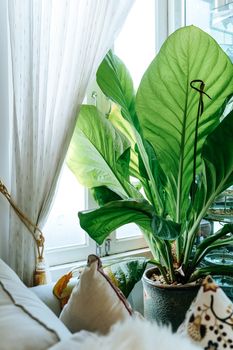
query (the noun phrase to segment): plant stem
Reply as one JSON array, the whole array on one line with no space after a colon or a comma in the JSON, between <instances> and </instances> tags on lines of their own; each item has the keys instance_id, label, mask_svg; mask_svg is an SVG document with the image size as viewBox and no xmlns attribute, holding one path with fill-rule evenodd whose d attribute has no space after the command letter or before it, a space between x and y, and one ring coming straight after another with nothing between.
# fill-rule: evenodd
<instances>
[{"instance_id":1,"label":"plant stem","mask_svg":"<svg viewBox=\"0 0 233 350\"><path fill-rule=\"evenodd\" d=\"M148 179L146 179L147 191L148 196L149 196L148 200L150 201L153 206L154 206L154 200L151 190L150 184Z\"/></svg>"},{"instance_id":2,"label":"plant stem","mask_svg":"<svg viewBox=\"0 0 233 350\"><path fill-rule=\"evenodd\" d=\"M170 266L169 256L168 251L166 247L166 243L165 242L167 241L163 241L158 238L157 237L156 242L157 246L160 254L164 261L164 263L167 269L170 270L169 266Z\"/></svg>"},{"instance_id":3,"label":"plant stem","mask_svg":"<svg viewBox=\"0 0 233 350\"><path fill-rule=\"evenodd\" d=\"M184 262L184 269L187 270L187 268L189 261L190 257L193 247L196 236L196 233L198 229L203 216L201 215L199 215L199 216L196 220L190 231L188 232L188 236L187 243L185 247Z\"/></svg>"},{"instance_id":4,"label":"plant stem","mask_svg":"<svg viewBox=\"0 0 233 350\"><path fill-rule=\"evenodd\" d=\"M150 259L148 263L150 263L156 266L157 266L160 271L160 272L162 275L166 283L169 284L169 281L166 274L166 270L161 264L156 261L152 259L151 261Z\"/></svg>"},{"instance_id":5,"label":"plant stem","mask_svg":"<svg viewBox=\"0 0 233 350\"><path fill-rule=\"evenodd\" d=\"M171 247L169 241L165 240L164 243L165 241L166 250L168 261L168 267L171 279L171 282L174 282L175 278L175 276L173 264L173 260L171 251Z\"/></svg>"},{"instance_id":6,"label":"plant stem","mask_svg":"<svg viewBox=\"0 0 233 350\"><path fill-rule=\"evenodd\" d=\"M176 240L176 249L177 263L180 264L182 253L182 233Z\"/></svg>"},{"instance_id":7,"label":"plant stem","mask_svg":"<svg viewBox=\"0 0 233 350\"><path fill-rule=\"evenodd\" d=\"M152 195L154 198L153 193L155 194L155 198L156 198L158 205L157 205L153 197L153 202L152 205L158 210L158 214L160 214L164 212L164 207L157 188L154 178L152 174L148 160L148 159L145 158L148 157L147 153L145 149L141 135L135 129L135 135L138 148L139 151L146 170L151 183L153 190Z\"/></svg>"}]
</instances>

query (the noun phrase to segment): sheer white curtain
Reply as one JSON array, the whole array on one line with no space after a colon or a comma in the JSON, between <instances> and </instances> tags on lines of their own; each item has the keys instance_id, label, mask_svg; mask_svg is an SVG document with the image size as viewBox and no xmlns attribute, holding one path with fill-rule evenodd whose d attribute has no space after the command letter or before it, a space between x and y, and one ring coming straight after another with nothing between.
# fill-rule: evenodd
<instances>
[{"instance_id":1,"label":"sheer white curtain","mask_svg":"<svg viewBox=\"0 0 233 350\"><path fill-rule=\"evenodd\" d=\"M25 212L32 221L42 228L53 197L57 179L71 138L77 113L83 100L87 85L107 51L111 46L129 11L135 0L13 0L9 0L8 4L11 52L12 58L13 94L12 174L11 193L19 208ZM27 285L31 285L35 266L35 245L31 236L13 212L11 212L10 221L10 264Z\"/></svg>"}]
</instances>

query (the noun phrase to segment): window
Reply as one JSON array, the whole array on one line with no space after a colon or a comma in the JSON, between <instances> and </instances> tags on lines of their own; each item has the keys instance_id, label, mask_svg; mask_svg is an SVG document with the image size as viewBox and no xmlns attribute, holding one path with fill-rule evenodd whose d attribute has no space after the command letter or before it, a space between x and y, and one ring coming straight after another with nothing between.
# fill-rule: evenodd
<instances>
[{"instance_id":1,"label":"window","mask_svg":"<svg viewBox=\"0 0 233 350\"><path fill-rule=\"evenodd\" d=\"M184 25L194 24L211 34L222 46L228 55L233 59L233 25L232 21L233 1L228 0L136 0L123 28L114 45L114 51L125 63L131 73L136 89L138 86L141 78L146 68L159 50L166 37L178 28ZM96 206L87 190L80 186L68 168L64 165L56 197L44 231L46 238L47 255L49 264L54 265L85 259L88 254L96 251L96 244L85 233L80 227L77 216L78 211ZM101 247L101 254L105 255L110 243L110 254L139 248L146 246L137 225L129 224L113 232L106 244ZM95 85L91 84L87 98L88 103L96 103L96 98L100 100Z\"/></svg>"},{"instance_id":2,"label":"window","mask_svg":"<svg viewBox=\"0 0 233 350\"><path fill-rule=\"evenodd\" d=\"M114 51L123 61L125 63L131 74L136 88L138 87L142 76L145 70L155 56L155 0L147 0L146 2L142 0L137 0L129 15L121 32L115 42L114 47Z\"/></svg>"},{"instance_id":3,"label":"window","mask_svg":"<svg viewBox=\"0 0 233 350\"><path fill-rule=\"evenodd\" d=\"M46 239L46 255L50 266L85 259L90 252L95 253L95 244L86 234L79 225L77 214L79 210L83 210L88 207L89 200L88 199L88 193L77 181L75 177L68 167L64 164L57 191L51 211L43 231Z\"/></svg>"},{"instance_id":4,"label":"window","mask_svg":"<svg viewBox=\"0 0 233 350\"><path fill-rule=\"evenodd\" d=\"M233 11L233 0L185 0L186 9L185 16L186 17L185 21L187 25L193 24L199 27L210 34L218 42L233 61L233 23L232 19ZM202 14L200 17L200 13Z\"/></svg>"},{"instance_id":5,"label":"window","mask_svg":"<svg viewBox=\"0 0 233 350\"><path fill-rule=\"evenodd\" d=\"M94 207L95 204L87 190L80 185L68 167L64 164L57 191L51 211L46 224L43 230L46 238L46 254L48 262L50 266L86 259L88 253L96 253L96 244L85 233L80 227L77 215L78 211ZM155 55L155 46L156 42L155 33L155 12L156 0L137 0L134 5L130 13L122 30L115 43L114 48L115 53L123 60L129 69L133 78L136 87L138 86L143 73ZM109 240L101 247L101 255L105 255L108 249L110 254L141 248L147 246L139 229L135 224L128 224L112 233ZM95 90L92 85L89 90L88 103L92 102L94 105L96 96L95 98ZM99 246L97 249L100 252Z\"/></svg>"}]
</instances>

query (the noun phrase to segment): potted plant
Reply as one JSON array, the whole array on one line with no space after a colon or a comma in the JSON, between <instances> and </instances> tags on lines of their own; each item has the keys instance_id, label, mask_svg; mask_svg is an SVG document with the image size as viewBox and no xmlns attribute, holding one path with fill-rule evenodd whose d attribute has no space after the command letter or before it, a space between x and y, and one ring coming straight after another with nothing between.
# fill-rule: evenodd
<instances>
[{"instance_id":1,"label":"potted plant","mask_svg":"<svg viewBox=\"0 0 233 350\"><path fill-rule=\"evenodd\" d=\"M81 183L91 189L100 208L78 213L81 226L98 244L102 244L111 232L122 225L132 222L136 223L141 229L153 256L152 260L162 277L161 281L165 286L184 285L197 280L207 274L216 274L233 275L233 266L217 266L199 267L201 260L213 249L232 244L233 224L228 224L215 234L206 238L194 249L199 225L217 196L233 184L233 113L230 102L233 92L233 67L230 60L213 38L195 26L188 26L178 30L168 37L158 54L148 67L135 94L131 77L123 62L110 51L107 55L97 71L97 83L102 91L112 103L110 112L106 115L102 113L94 106L82 105L68 155L68 164Z\"/></svg>"}]
</instances>

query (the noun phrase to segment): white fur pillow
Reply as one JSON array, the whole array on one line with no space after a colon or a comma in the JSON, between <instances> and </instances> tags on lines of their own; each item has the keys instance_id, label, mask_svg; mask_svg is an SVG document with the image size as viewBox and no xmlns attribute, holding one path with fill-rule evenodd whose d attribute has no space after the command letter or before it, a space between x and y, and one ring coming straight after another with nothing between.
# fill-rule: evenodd
<instances>
[{"instance_id":1,"label":"white fur pillow","mask_svg":"<svg viewBox=\"0 0 233 350\"><path fill-rule=\"evenodd\" d=\"M126 299L120 290L113 285L108 277L104 273L101 267L101 262L99 258L93 254L88 257L88 265L81 274L79 282L74 288L68 302L64 307L60 316L60 318L72 333L84 330L106 334L114 323L127 319L133 314L130 306Z\"/></svg>"},{"instance_id":2,"label":"white fur pillow","mask_svg":"<svg viewBox=\"0 0 233 350\"><path fill-rule=\"evenodd\" d=\"M88 350L92 349L99 350L168 350L174 349L181 350L200 350L200 347L191 343L189 339L178 334L172 333L171 329L166 327L161 327L154 323L154 325L145 319L131 318L123 322L116 324L106 336L103 336L87 332L81 332L74 334L71 338L66 341L61 342L52 347L50 350Z\"/></svg>"}]
</instances>

